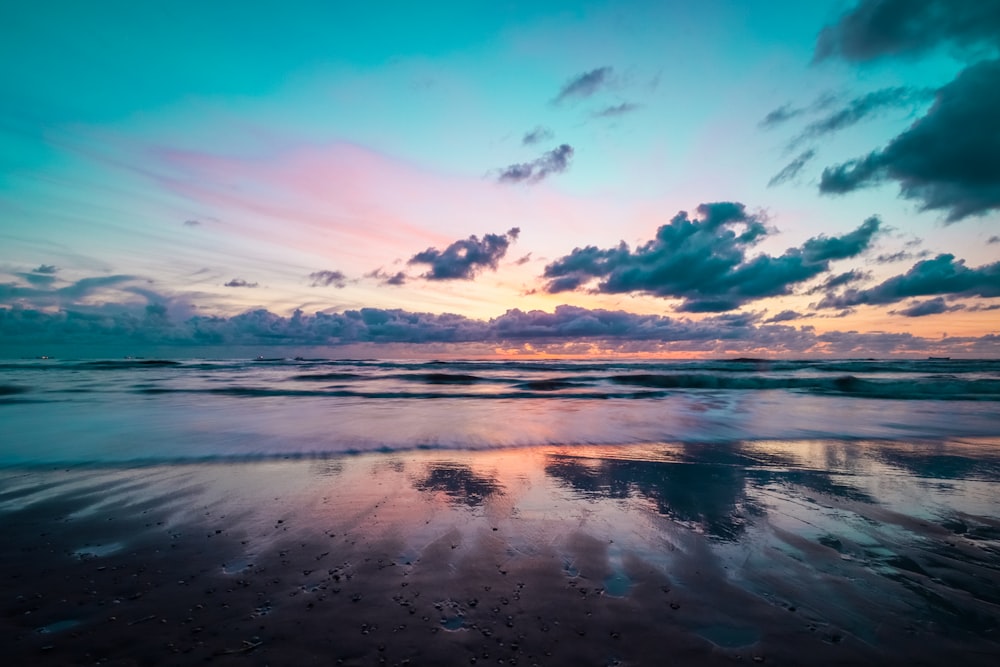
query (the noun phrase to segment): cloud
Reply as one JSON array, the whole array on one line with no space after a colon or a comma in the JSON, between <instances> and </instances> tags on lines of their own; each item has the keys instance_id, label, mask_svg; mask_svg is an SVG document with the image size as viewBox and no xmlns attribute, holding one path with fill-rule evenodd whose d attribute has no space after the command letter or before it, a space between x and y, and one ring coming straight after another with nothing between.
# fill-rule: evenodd
<instances>
[{"instance_id":1,"label":"cloud","mask_svg":"<svg viewBox=\"0 0 1000 667\"><path fill-rule=\"evenodd\" d=\"M227 287L238 288L255 288L259 287L259 283L255 282L249 282L245 280L237 278L236 277L223 285Z\"/></svg>"},{"instance_id":2,"label":"cloud","mask_svg":"<svg viewBox=\"0 0 1000 667\"><path fill-rule=\"evenodd\" d=\"M867 272L856 270L851 270L835 275L831 276L815 287L811 288L808 292L810 294L821 292L828 292L837 288L868 279L871 275Z\"/></svg>"},{"instance_id":3,"label":"cloud","mask_svg":"<svg viewBox=\"0 0 1000 667\"><path fill-rule=\"evenodd\" d=\"M540 126L536 126L534 129L528 132L522 137L522 145L534 145L553 138L554 134L552 130L546 127Z\"/></svg>"},{"instance_id":4,"label":"cloud","mask_svg":"<svg viewBox=\"0 0 1000 667\"><path fill-rule=\"evenodd\" d=\"M965 305L959 304L949 307L942 296L921 302L917 301L912 302L909 307L899 311L893 310L888 311L891 314L896 314L908 317L920 317L965 309Z\"/></svg>"},{"instance_id":5,"label":"cloud","mask_svg":"<svg viewBox=\"0 0 1000 667\"><path fill-rule=\"evenodd\" d=\"M624 102L617 105L608 106L591 114L595 117L602 118L610 118L622 116L632 112L640 108L640 105L634 103Z\"/></svg>"},{"instance_id":6,"label":"cloud","mask_svg":"<svg viewBox=\"0 0 1000 667\"><path fill-rule=\"evenodd\" d=\"M995 0L861 0L835 24L825 28L819 33L814 56L817 61L835 57L854 62L870 61L880 57L917 56L945 43L965 48L1000 44L1000 3Z\"/></svg>"},{"instance_id":7,"label":"cloud","mask_svg":"<svg viewBox=\"0 0 1000 667\"><path fill-rule=\"evenodd\" d=\"M847 128L886 108L908 106L933 96L933 91L926 89L915 89L908 87L894 87L877 90L852 100L845 106L807 125L795 142L816 138Z\"/></svg>"},{"instance_id":8,"label":"cloud","mask_svg":"<svg viewBox=\"0 0 1000 667\"><path fill-rule=\"evenodd\" d=\"M521 257L514 261L514 264L519 266L528 263L532 258L532 253L530 252L525 255Z\"/></svg>"},{"instance_id":9,"label":"cloud","mask_svg":"<svg viewBox=\"0 0 1000 667\"><path fill-rule=\"evenodd\" d=\"M875 286L865 289L850 289L839 295L829 294L818 304L817 308L845 308L863 304L872 305L890 304L914 297L943 295L964 296L978 296L988 298L1000 297L1000 261L975 268L967 268L963 260L956 261L952 254L939 254L935 258L918 262L907 272L890 278Z\"/></svg>"},{"instance_id":10,"label":"cloud","mask_svg":"<svg viewBox=\"0 0 1000 667\"><path fill-rule=\"evenodd\" d=\"M434 248L430 248L411 257L407 264L428 264L432 269L421 276L428 280L451 280L458 279L471 280L482 270L486 268L496 271L500 259L504 257L510 244L516 240L520 232L516 226L503 235L487 234L481 240L474 235L466 239L454 242L442 251Z\"/></svg>"},{"instance_id":11,"label":"cloud","mask_svg":"<svg viewBox=\"0 0 1000 667\"><path fill-rule=\"evenodd\" d=\"M114 292L131 291L135 288L128 285L140 279L135 276L127 275L114 275L85 278L58 288L51 288L54 277L50 274L23 273L18 275L31 283L30 288L11 283L0 283L0 304L25 305L29 304L33 307L66 307L74 305L85 299L103 296L107 299L111 299Z\"/></svg>"},{"instance_id":12,"label":"cloud","mask_svg":"<svg viewBox=\"0 0 1000 667\"><path fill-rule=\"evenodd\" d=\"M764 321L767 323L777 323L794 320L802 318L802 314L792 310L785 310Z\"/></svg>"},{"instance_id":13,"label":"cloud","mask_svg":"<svg viewBox=\"0 0 1000 667\"><path fill-rule=\"evenodd\" d=\"M553 100L553 104L560 104L568 99L589 97L608 84L611 79L613 68L609 66L604 66L578 75L567 82Z\"/></svg>"},{"instance_id":14,"label":"cloud","mask_svg":"<svg viewBox=\"0 0 1000 667\"><path fill-rule=\"evenodd\" d=\"M902 250L897 252L889 254L881 254L876 257L875 261L880 264L885 264L908 260L915 258L921 258L929 256L930 252L925 250L917 253L909 252L911 251Z\"/></svg>"},{"instance_id":15,"label":"cloud","mask_svg":"<svg viewBox=\"0 0 1000 667\"><path fill-rule=\"evenodd\" d=\"M203 225L199 220L193 219L188 219L183 222L183 226L195 227Z\"/></svg>"},{"instance_id":16,"label":"cloud","mask_svg":"<svg viewBox=\"0 0 1000 667\"><path fill-rule=\"evenodd\" d=\"M765 129L769 129L785 123L792 119L801 115L806 112L806 109L800 108L794 108L787 103L769 112L759 123L759 126Z\"/></svg>"},{"instance_id":17,"label":"cloud","mask_svg":"<svg viewBox=\"0 0 1000 667\"><path fill-rule=\"evenodd\" d=\"M767 187L773 187L784 183L796 177L806 165L809 162L814 158L815 152L812 148L803 152L794 159L773 177L769 181Z\"/></svg>"},{"instance_id":18,"label":"cloud","mask_svg":"<svg viewBox=\"0 0 1000 667\"><path fill-rule=\"evenodd\" d=\"M761 254L748 260L746 252L769 233L761 218L747 213L743 204L721 202L700 205L697 210L700 217L691 218L683 211L658 229L654 239L632 250L623 242L614 248L579 247L545 267L546 292L555 293L589 287L600 293L641 293L682 300L679 310L683 312L721 312L733 310L752 300L789 293L793 287L828 271L831 261L853 257L868 249L881 224L877 217L870 218L855 230L840 237L815 237L777 257Z\"/></svg>"},{"instance_id":19,"label":"cloud","mask_svg":"<svg viewBox=\"0 0 1000 667\"><path fill-rule=\"evenodd\" d=\"M924 210L947 210L947 222L955 222L971 215L981 215L1000 207L1000 133L983 129L996 127L996 119L1000 117L1000 60L991 60L972 65L961 72L955 80L938 90L935 102L927 114L883 148L860 158L823 170L819 192L826 194L841 194L889 180L898 181L902 197L920 201Z\"/></svg>"},{"instance_id":20,"label":"cloud","mask_svg":"<svg viewBox=\"0 0 1000 667\"><path fill-rule=\"evenodd\" d=\"M308 274L312 287L333 285L335 287L341 289L345 287L347 278L341 271L333 270L322 270Z\"/></svg>"},{"instance_id":21,"label":"cloud","mask_svg":"<svg viewBox=\"0 0 1000 667\"><path fill-rule=\"evenodd\" d=\"M996 244L1000 243L1000 236L995 235L990 237L987 241L987 244Z\"/></svg>"},{"instance_id":22,"label":"cloud","mask_svg":"<svg viewBox=\"0 0 1000 667\"><path fill-rule=\"evenodd\" d=\"M569 167L569 163L574 153L574 149L567 144L563 144L530 162L526 163L513 164L501 170L497 180L502 183L537 183L553 174L564 172Z\"/></svg>"},{"instance_id":23,"label":"cloud","mask_svg":"<svg viewBox=\"0 0 1000 667\"><path fill-rule=\"evenodd\" d=\"M405 284L407 277L402 270L393 274L386 272L380 268L364 275L367 277L379 280L381 285L394 286L400 286Z\"/></svg>"},{"instance_id":24,"label":"cloud","mask_svg":"<svg viewBox=\"0 0 1000 667\"><path fill-rule=\"evenodd\" d=\"M40 274L54 274L58 272L58 267L51 265L47 265L43 264L32 270L33 273Z\"/></svg>"},{"instance_id":25,"label":"cloud","mask_svg":"<svg viewBox=\"0 0 1000 667\"><path fill-rule=\"evenodd\" d=\"M935 339L921 338L908 333L866 333L831 331L819 335L810 327L795 327L778 323L760 323L756 317L743 314L708 317L698 320L560 305L553 312L512 310L486 321L453 314L432 314L393 309L364 308L336 313L307 314L299 310L287 317L256 309L232 317L196 316L176 321L164 308L151 304L128 309L111 308L96 312L65 310L54 313L24 308L0 308L0 336L6 342L31 345L66 345L78 353L80 344L97 344L116 351L149 345L162 352L162 346L335 346L361 343L439 345L454 353L460 344L486 344L493 350L498 344L524 350L646 352L684 352L722 356L737 353L777 356L862 356L935 352L994 355L1000 352L1000 336Z\"/></svg>"}]
</instances>

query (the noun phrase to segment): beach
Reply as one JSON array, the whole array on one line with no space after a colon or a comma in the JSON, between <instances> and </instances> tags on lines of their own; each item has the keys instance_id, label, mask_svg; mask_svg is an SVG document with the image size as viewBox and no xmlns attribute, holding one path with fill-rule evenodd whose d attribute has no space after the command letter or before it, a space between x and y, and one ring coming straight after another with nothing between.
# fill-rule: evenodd
<instances>
[{"instance_id":1,"label":"beach","mask_svg":"<svg viewBox=\"0 0 1000 667\"><path fill-rule=\"evenodd\" d=\"M930 442L818 440L683 444L542 446L479 451L425 450L142 465L10 466L0 472L0 513L5 535L0 560L4 597L1 631L10 664L524 664L936 664L960 658L963 664L992 664L1000 652L996 612L1000 599L1000 521L997 517L1000 442L988 438Z\"/></svg>"}]
</instances>

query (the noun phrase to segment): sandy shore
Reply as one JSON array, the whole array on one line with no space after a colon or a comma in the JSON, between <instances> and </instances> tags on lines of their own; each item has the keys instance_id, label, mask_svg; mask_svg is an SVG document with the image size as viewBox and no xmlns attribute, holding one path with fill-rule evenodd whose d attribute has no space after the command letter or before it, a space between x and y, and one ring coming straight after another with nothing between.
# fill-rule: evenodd
<instances>
[{"instance_id":1,"label":"sandy shore","mask_svg":"<svg viewBox=\"0 0 1000 667\"><path fill-rule=\"evenodd\" d=\"M136 468L8 469L0 471L1 579L0 629L8 664L428 665L867 664L994 664L1000 654L1000 446L980 443L776 443L724 446L573 447L475 452L416 451L324 459L162 465Z\"/></svg>"}]
</instances>

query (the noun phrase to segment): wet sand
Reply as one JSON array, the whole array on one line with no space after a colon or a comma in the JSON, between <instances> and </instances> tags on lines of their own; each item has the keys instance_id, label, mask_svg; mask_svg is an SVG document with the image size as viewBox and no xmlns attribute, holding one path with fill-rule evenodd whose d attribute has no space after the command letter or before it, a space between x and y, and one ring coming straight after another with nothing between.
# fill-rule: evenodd
<instances>
[{"instance_id":1,"label":"wet sand","mask_svg":"<svg viewBox=\"0 0 1000 667\"><path fill-rule=\"evenodd\" d=\"M0 629L8 664L428 665L863 664L996 664L1000 644L1000 442L979 441L946 443L788 442L616 447L552 447L484 452L413 451L316 459L189 463L140 467L0 470L0 584Z\"/></svg>"}]
</instances>

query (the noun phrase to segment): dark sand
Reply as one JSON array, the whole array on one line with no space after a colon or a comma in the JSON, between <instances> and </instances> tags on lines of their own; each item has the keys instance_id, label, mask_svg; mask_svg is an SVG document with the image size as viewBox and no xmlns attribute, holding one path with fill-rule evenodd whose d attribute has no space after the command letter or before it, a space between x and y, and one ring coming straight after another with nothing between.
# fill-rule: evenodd
<instances>
[{"instance_id":1,"label":"dark sand","mask_svg":"<svg viewBox=\"0 0 1000 667\"><path fill-rule=\"evenodd\" d=\"M944 664L994 665L1000 658L1000 480L997 443L926 445L882 443L790 443L697 447L544 448L483 452L416 452L311 460L163 465L138 468L0 471L0 632L6 664L433 665Z\"/></svg>"}]
</instances>

